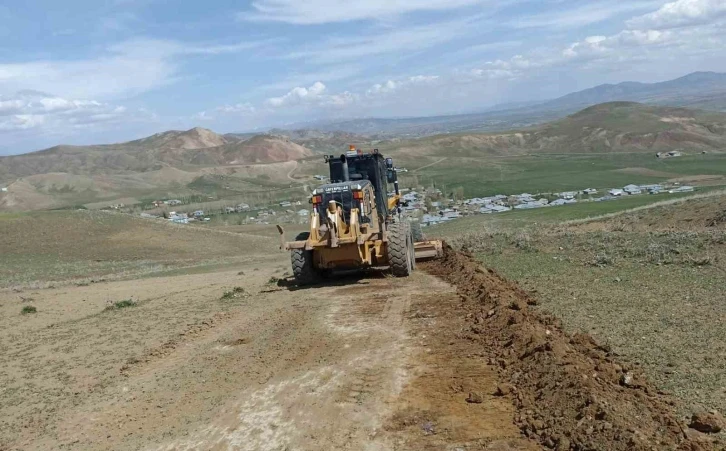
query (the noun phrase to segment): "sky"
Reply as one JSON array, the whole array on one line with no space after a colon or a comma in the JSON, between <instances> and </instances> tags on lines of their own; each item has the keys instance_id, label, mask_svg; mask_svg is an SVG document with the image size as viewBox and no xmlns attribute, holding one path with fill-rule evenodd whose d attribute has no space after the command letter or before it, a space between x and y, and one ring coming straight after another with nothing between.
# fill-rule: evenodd
<instances>
[{"instance_id":1,"label":"sky","mask_svg":"<svg viewBox=\"0 0 726 451\"><path fill-rule=\"evenodd\" d=\"M256 0L252 1L110 0L28 0L0 3L0 154L18 154L58 144L84 144L126 141L171 129L185 130L199 125L221 133L262 130L289 124L360 117L396 117L475 112L503 103L548 99L604 83L628 81L658 82L696 71L726 72L726 0L535 0Z\"/></svg>"}]
</instances>

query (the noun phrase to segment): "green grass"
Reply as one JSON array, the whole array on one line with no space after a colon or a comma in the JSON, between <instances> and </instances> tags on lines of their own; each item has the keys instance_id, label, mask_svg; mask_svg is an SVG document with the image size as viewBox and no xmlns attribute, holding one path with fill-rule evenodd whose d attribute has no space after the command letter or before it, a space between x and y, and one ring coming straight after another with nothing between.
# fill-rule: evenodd
<instances>
[{"instance_id":1,"label":"green grass","mask_svg":"<svg viewBox=\"0 0 726 451\"><path fill-rule=\"evenodd\" d=\"M106 310L118 310L137 306L137 302L131 299L127 299L125 300L117 301L110 305L106 307Z\"/></svg>"},{"instance_id":2,"label":"green grass","mask_svg":"<svg viewBox=\"0 0 726 451\"><path fill-rule=\"evenodd\" d=\"M32 314L37 313L37 308L33 306L31 306L27 305L29 306L24 306L21 310L21 314L25 315L28 314Z\"/></svg>"},{"instance_id":3,"label":"green grass","mask_svg":"<svg viewBox=\"0 0 726 451\"><path fill-rule=\"evenodd\" d=\"M606 188L621 187L631 183L641 184L661 182L673 177L700 175L726 175L726 154L691 155L672 159L658 159L650 153L601 153L597 154L549 154L508 157L487 156L467 158L453 157L417 172L410 172L401 176L401 183L404 187L416 183L426 186L434 185L450 192L459 187L463 187L465 196L469 197L508 194L570 191L587 188ZM434 162L437 158L431 157L412 159L402 155L397 163L412 169ZM642 168L667 173L662 176L644 175L617 171L626 168Z\"/></svg>"}]
</instances>

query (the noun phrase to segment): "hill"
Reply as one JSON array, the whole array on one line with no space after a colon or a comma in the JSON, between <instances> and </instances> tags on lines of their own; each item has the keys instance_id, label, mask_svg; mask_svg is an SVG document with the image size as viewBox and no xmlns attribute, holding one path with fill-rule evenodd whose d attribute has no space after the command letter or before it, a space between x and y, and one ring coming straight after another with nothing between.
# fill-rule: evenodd
<instances>
[{"instance_id":1,"label":"hill","mask_svg":"<svg viewBox=\"0 0 726 451\"><path fill-rule=\"evenodd\" d=\"M313 155L312 151L291 141L285 136L257 135L244 139L233 136L223 136L206 129L195 128L187 131L169 131L129 142L109 145L74 146L61 145L24 155L0 157L0 185L7 188L7 192L0 192L0 209L27 210L58 208L108 200L112 203L135 203L138 198L173 196L215 195L221 189L229 194L290 186L289 172L295 167L288 167L287 163Z\"/></svg>"},{"instance_id":2,"label":"hill","mask_svg":"<svg viewBox=\"0 0 726 451\"><path fill-rule=\"evenodd\" d=\"M311 150L293 142L288 138L284 136L266 135L258 135L247 140L229 144L215 149L218 153L217 164L267 163L280 162L302 159L313 155Z\"/></svg>"},{"instance_id":3,"label":"hill","mask_svg":"<svg viewBox=\"0 0 726 451\"><path fill-rule=\"evenodd\" d=\"M406 142L398 149L405 154L422 155L455 156L510 155L541 153L635 152L652 152L678 150L689 152L711 151L726 149L726 114L680 108L651 106L629 102L613 102L590 107L568 117L538 127L503 133L442 135Z\"/></svg>"},{"instance_id":4,"label":"hill","mask_svg":"<svg viewBox=\"0 0 726 451\"><path fill-rule=\"evenodd\" d=\"M66 173L91 175L129 172L142 172L158 170L167 166L182 168L190 165L197 166L210 166L237 164L283 162L311 155L310 151L284 137L267 135L260 135L243 141L219 135L207 129L195 128L187 131L168 131L145 138L124 143L107 145L75 146L60 145L48 149L17 156L0 157L0 181L33 175L51 173Z\"/></svg>"},{"instance_id":5,"label":"hill","mask_svg":"<svg viewBox=\"0 0 726 451\"><path fill-rule=\"evenodd\" d=\"M287 137L291 141L317 152L338 152L342 150L347 149L350 144L362 145L377 141L379 137L374 135L360 134L340 130L328 131L323 131L315 129L301 129L291 130L273 129L268 133Z\"/></svg>"}]
</instances>

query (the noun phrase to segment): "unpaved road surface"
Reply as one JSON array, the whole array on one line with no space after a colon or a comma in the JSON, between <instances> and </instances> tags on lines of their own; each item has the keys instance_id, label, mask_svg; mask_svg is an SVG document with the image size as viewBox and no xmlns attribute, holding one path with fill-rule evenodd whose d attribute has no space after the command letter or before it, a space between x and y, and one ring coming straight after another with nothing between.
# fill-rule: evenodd
<instances>
[{"instance_id":1,"label":"unpaved road surface","mask_svg":"<svg viewBox=\"0 0 726 451\"><path fill-rule=\"evenodd\" d=\"M288 268L285 255L261 267L241 267L235 270L17 292L0 292L0 341L0 450L110 450L129 449L160 450L209 449L262 450L378 450L471 449L539 449L523 439L513 422L514 408L509 399L492 395L498 375L470 342L455 339L464 322L454 314L459 300L453 287L423 271L407 279L394 279L375 274L338 280L327 286L302 289L269 282L272 275L279 276ZM32 298L38 314L20 316L21 297ZM130 298L137 302L136 306L107 311L108 302ZM471 391L485 393L476 403L465 401Z\"/></svg>"},{"instance_id":2,"label":"unpaved road surface","mask_svg":"<svg viewBox=\"0 0 726 451\"><path fill-rule=\"evenodd\" d=\"M556 318L529 310L538 300L466 255L447 248L443 260L425 264L414 276L399 280L380 273L332 279L326 285L300 289L279 278L288 270L287 256L272 254L231 270L23 291L0 290L0 450L417 450L674 450L707 451L725 449L719 438L692 430L676 414L673 400L650 384L645 374L584 334L565 334ZM36 314L20 315L21 306L30 302L39 309ZM122 309L107 307L123 299L133 299L133 305Z\"/></svg>"}]
</instances>

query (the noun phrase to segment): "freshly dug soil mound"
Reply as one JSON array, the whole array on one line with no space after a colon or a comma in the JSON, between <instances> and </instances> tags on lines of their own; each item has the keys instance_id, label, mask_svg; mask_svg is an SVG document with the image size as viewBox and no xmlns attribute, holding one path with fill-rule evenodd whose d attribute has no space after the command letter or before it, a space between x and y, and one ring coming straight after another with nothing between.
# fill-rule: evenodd
<instances>
[{"instance_id":1,"label":"freshly dug soil mound","mask_svg":"<svg viewBox=\"0 0 726 451\"><path fill-rule=\"evenodd\" d=\"M724 449L724 445L707 436L688 429L686 423L678 418L672 400L649 383L637 367L620 361L607 347L599 345L588 334L567 335L555 318L532 311L528 307L537 301L514 284L504 279L491 270L484 269L471 256L457 252L446 246L444 259L423 264L426 271L456 285L470 325L465 337L482 344L492 364L500 370L500 379L509 382L497 388L496 394L511 397L517 410L515 421L522 433L545 447L560 450L709 450Z\"/></svg>"}]
</instances>

